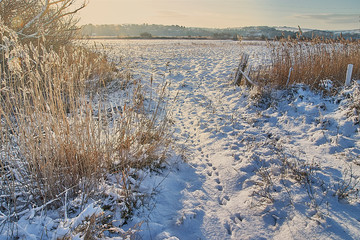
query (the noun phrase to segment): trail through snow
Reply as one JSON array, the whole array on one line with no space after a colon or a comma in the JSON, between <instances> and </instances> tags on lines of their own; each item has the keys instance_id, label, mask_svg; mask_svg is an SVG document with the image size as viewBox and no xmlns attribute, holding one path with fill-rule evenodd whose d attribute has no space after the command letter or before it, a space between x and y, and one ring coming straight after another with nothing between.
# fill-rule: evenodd
<instances>
[{"instance_id":1,"label":"trail through snow","mask_svg":"<svg viewBox=\"0 0 360 240\"><path fill-rule=\"evenodd\" d=\"M179 236L183 239L225 239L237 231L242 220L242 215L247 208L245 204L234 212L233 205L243 205L237 201L239 191L236 190L240 174L236 167L239 156L237 152L240 146L237 142L237 135L245 128L244 124L237 121L240 114L236 109L239 101L235 87L230 86L229 78L237 64L239 51L239 46L224 43L219 45L201 44L195 44L182 49L181 56L168 60L174 67L168 75L174 88L172 93L177 95L177 99L171 108L176 127L175 138L176 144L180 144L187 164L182 168L175 178L169 176L165 181L173 182L171 184L165 183L161 193L163 201L156 203L155 209L151 216L148 228L150 237L162 239L171 236ZM177 191L178 197L173 196ZM167 225L163 225L166 218ZM169 190L169 185L174 188Z\"/></svg>"},{"instance_id":2,"label":"trail through snow","mask_svg":"<svg viewBox=\"0 0 360 240\"><path fill-rule=\"evenodd\" d=\"M232 76L237 66L241 51L247 51L251 56L252 64L260 64L266 60L267 51L263 46L249 45L245 49L235 42L226 41L138 41L133 43L124 41L119 49L127 53L125 60L130 58L138 76L144 79L154 78L154 82L169 81L170 85L171 104L170 109L175 130L174 135L177 155L176 159L171 160L168 172L149 178L143 182L144 188L157 186L158 192L149 205L137 213L129 225L144 221L141 234L142 239L301 239L310 237L314 239L351 239L360 238L360 219L359 202L351 204L341 203L332 194L330 187L333 181L342 176L342 171L351 168L355 176L359 176L359 166L357 161L359 154L359 136L356 126L349 120L339 104L300 87L284 96L278 95L276 106L265 98L257 98L257 91L233 86ZM313 171L307 190L292 179L281 178L283 171L278 163L282 156L297 160L302 167L312 166L309 171ZM119 47L119 43L114 41L114 45Z\"/></svg>"}]
</instances>

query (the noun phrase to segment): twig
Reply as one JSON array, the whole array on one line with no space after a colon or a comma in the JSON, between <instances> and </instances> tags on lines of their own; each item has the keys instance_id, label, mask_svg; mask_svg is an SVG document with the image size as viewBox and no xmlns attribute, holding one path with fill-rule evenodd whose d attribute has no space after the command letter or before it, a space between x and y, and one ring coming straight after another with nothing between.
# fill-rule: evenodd
<instances>
[{"instance_id":1,"label":"twig","mask_svg":"<svg viewBox=\"0 0 360 240\"><path fill-rule=\"evenodd\" d=\"M35 212L42 210L47 206L51 204L56 201L60 200L60 196L64 194L65 193L66 195L68 191L76 186L76 185L72 187L67 189L61 193L56 196L56 198L49 201L43 205L35 208L29 209L27 209L21 212L17 213L16 212L8 216L4 217L0 217L0 219L4 219L4 220L0 225L7 219L10 218L17 216L19 216L23 215L27 213L31 210Z\"/></svg>"},{"instance_id":2,"label":"twig","mask_svg":"<svg viewBox=\"0 0 360 240\"><path fill-rule=\"evenodd\" d=\"M50 204L58 200L60 200L60 198L57 198L53 199L43 205L36 208L31 209L27 209L19 213L16 213L16 212L8 216L5 217L7 218L11 218L16 216L20 216L25 214L29 212L30 210L34 210L32 211L36 212L43 209ZM4 217L0 218L0 219L4 219Z\"/></svg>"}]
</instances>

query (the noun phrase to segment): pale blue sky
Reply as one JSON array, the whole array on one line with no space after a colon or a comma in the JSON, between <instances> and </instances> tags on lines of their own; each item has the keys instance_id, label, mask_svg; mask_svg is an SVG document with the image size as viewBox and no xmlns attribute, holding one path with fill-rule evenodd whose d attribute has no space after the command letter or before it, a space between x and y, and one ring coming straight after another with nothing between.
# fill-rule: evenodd
<instances>
[{"instance_id":1,"label":"pale blue sky","mask_svg":"<svg viewBox=\"0 0 360 240\"><path fill-rule=\"evenodd\" d=\"M117 24L132 23L139 24L146 23L151 24L180 25L188 27L211 27L218 28L252 26L283 26L296 27L299 25L303 28L310 28L334 30L355 29L360 29L360 0L89 0L89 5L80 12L81 24Z\"/></svg>"}]
</instances>

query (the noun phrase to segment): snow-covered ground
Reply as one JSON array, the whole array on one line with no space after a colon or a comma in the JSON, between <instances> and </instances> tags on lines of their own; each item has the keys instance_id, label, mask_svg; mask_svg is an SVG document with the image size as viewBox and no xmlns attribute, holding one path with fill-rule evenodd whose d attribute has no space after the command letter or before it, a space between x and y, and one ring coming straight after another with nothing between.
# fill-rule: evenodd
<instances>
[{"instance_id":1,"label":"snow-covered ground","mask_svg":"<svg viewBox=\"0 0 360 240\"><path fill-rule=\"evenodd\" d=\"M157 194L146 205L137 211L129 226L143 222L140 234L143 239L350 239L360 239L360 205L358 197L358 183L360 172L360 142L358 113L351 107L355 100L359 101L357 85L335 97L324 97L309 90L304 86L297 86L290 90L260 93L255 89L234 86L232 78L238 63L241 52L250 53L252 65L267 63L267 49L259 44L243 45L230 41L106 41L104 46L110 46L115 55L130 61L135 73L145 81L152 76L155 82L170 82L170 111L174 124L174 150L177 154L168 160L169 166L162 174L149 176L142 184L143 189L157 189Z\"/></svg>"},{"instance_id":2,"label":"snow-covered ground","mask_svg":"<svg viewBox=\"0 0 360 240\"><path fill-rule=\"evenodd\" d=\"M309 90L304 86L296 86L290 90L261 92L256 89L234 86L233 76L239 62L241 52L248 52L252 66L269 62L268 50L260 43L244 45L231 41L205 41L109 40L100 41L113 57L127 63L135 78L142 79L143 84L150 88L150 78L153 86L168 83L169 114L173 122L173 152L169 156L167 167L158 172L144 173L139 191L151 194L135 212L132 218L123 228L130 228L141 223L139 235L142 239L360 239L360 204L358 196L360 169L360 153L359 114L352 105L359 104L360 98L358 83L335 97L324 97ZM82 213L60 224L49 217L24 218L17 225L23 229L23 237L36 239L39 232L46 228L56 234L47 233L42 236L60 236L76 226L86 217L103 211L98 200L88 205ZM118 213L112 213L117 226L124 222ZM117 102L116 91L112 91L110 99ZM106 189L108 195L116 195L116 190Z\"/></svg>"}]
</instances>

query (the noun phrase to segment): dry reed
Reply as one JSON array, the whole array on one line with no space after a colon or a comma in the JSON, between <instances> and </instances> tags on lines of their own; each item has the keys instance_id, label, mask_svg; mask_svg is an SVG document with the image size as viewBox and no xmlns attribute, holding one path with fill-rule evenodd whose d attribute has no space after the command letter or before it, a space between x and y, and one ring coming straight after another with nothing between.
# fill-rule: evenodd
<instances>
[{"instance_id":1,"label":"dry reed","mask_svg":"<svg viewBox=\"0 0 360 240\"><path fill-rule=\"evenodd\" d=\"M325 90L327 86L325 84L327 80L331 80L333 88L344 85L348 63L354 65L353 78L360 78L360 41L353 41L341 39L335 40L327 40L315 38L307 41L302 41L291 39L283 39L279 41L269 42L268 45L271 50L271 56L272 62L269 68L263 70L256 76L257 80L260 84L276 87L284 87L299 83L308 85L314 89ZM291 72L289 79L289 71Z\"/></svg>"},{"instance_id":2,"label":"dry reed","mask_svg":"<svg viewBox=\"0 0 360 240\"><path fill-rule=\"evenodd\" d=\"M165 86L160 92L157 99L153 100L153 113L149 115L147 111L150 107L143 103L146 95L139 83L134 83L132 97L127 106L111 110L111 119L106 108L107 103L99 102L95 103L88 93L88 80L93 78L109 80L108 72L113 72L115 66L107 62L105 56L92 53L81 47L64 47L56 52L49 50L42 46L24 45L19 41L14 31L0 23L0 76L1 80L0 97L1 132L0 139L0 184L1 212L11 220L30 206L42 206L53 205L64 197L64 192L69 198L81 194L88 197L96 187L100 179L112 171L122 172L126 177L126 170L133 168L156 167L164 161L168 142L168 123L163 101L166 90Z\"/></svg>"}]
</instances>

